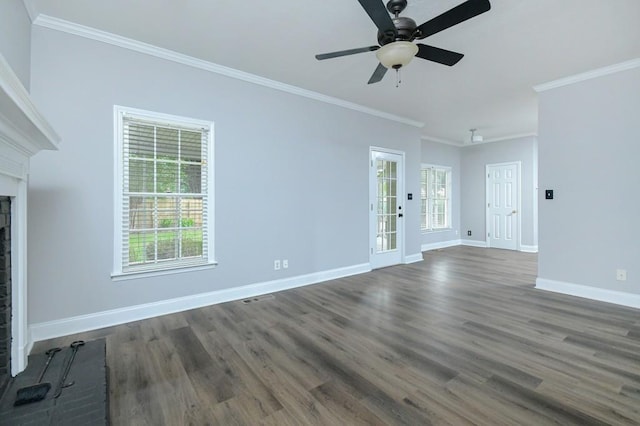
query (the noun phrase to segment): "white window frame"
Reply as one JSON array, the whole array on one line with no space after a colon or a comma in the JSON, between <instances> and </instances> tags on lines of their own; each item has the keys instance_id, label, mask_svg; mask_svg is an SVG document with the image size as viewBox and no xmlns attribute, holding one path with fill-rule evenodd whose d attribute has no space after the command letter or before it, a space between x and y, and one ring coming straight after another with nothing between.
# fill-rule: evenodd
<instances>
[{"instance_id":1,"label":"white window frame","mask_svg":"<svg viewBox=\"0 0 640 426\"><path fill-rule=\"evenodd\" d=\"M432 164L422 164L420 177L421 195L420 201L422 206L423 200L426 200L422 196L423 188L422 175L425 170L440 171L446 173L447 181L447 192L448 196L446 206L446 216L445 218L446 226L442 227L434 228L431 222L430 217L432 198L426 198L427 207L426 216L426 221L431 226L428 226L422 218L422 209L421 212L421 232L434 232L450 230L452 229L452 195L451 191L452 185L452 168L448 166L444 166Z\"/></svg>"},{"instance_id":2,"label":"white window frame","mask_svg":"<svg viewBox=\"0 0 640 426\"><path fill-rule=\"evenodd\" d=\"M117 280L178 273L215 267L216 263L214 253L214 213L215 209L214 186L214 122L183 117L114 105L114 231L114 250L112 279ZM208 129L207 154L206 162L208 167L207 180L207 191L206 232L207 258L200 262L192 264L172 264L171 262L160 264L156 267L147 266L138 270L123 271L123 220L124 208L123 204L124 178L124 117L132 118L157 123L204 129Z\"/></svg>"}]
</instances>

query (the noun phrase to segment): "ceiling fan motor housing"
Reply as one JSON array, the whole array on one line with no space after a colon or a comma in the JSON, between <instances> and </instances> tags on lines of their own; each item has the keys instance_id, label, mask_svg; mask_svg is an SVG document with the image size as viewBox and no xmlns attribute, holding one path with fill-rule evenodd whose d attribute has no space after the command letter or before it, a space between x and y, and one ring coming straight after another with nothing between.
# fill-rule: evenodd
<instances>
[{"instance_id":1,"label":"ceiling fan motor housing","mask_svg":"<svg viewBox=\"0 0 640 426\"><path fill-rule=\"evenodd\" d=\"M413 19L406 17L397 17L392 19L395 26L397 30L397 34L395 39L380 31L378 31L378 41L381 46L396 41L413 41L415 38L415 34L417 25Z\"/></svg>"}]
</instances>

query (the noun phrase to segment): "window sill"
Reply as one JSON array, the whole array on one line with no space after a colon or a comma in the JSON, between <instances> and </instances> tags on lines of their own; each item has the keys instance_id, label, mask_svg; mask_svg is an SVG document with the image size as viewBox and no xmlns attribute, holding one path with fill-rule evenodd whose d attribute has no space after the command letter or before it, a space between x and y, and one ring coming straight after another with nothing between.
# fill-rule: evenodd
<instances>
[{"instance_id":1,"label":"window sill","mask_svg":"<svg viewBox=\"0 0 640 426\"><path fill-rule=\"evenodd\" d=\"M181 266L164 269L150 270L126 272L122 272L112 273L111 276L112 281L120 281L159 276L178 274L202 270L213 269L219 264L215 261L210 263L194 265Z\"/></svg>"},{"instance_id":2,"label":"window sill","mask_svg":"<svg viewBox=\"0 0 640 426\"><path fill-rule=\"evenodd\" d=\"M442 228L438 229L435 229L431 230L427 229L423 229L421 230L422 234L430 234L444 232L448 232L453 231L453 228Z\"/></svg>"}]
</instances>

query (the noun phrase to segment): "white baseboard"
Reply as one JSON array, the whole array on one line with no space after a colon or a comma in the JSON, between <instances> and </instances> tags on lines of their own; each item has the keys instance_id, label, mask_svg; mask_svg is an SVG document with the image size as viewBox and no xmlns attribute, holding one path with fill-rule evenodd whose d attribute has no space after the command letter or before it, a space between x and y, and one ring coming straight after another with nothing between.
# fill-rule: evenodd
<instances>
[{"instance_id":1,"label":"white baseboard","mask_svg":"<svg viewBox=\"0 0 640 426\"><path fill-rule=\"evenodd\" d=\"M405 257L404 262L405 264L409 264L423 261L423 258L422 253L418 253L406 256Z\"/></svg>"},{"instance_id":2,"label":"white baseboard","mask_svg":"<svg viewBox=\"0 0 640 426\"><path fill-rule=\"evenodd\" d=\"M468 246L485 248L488 246L487 245L486 241L470 240L461 240L461 245Z\"/></svg>"},{"instance_id":3,"label":"white baseboard","mask_svg":"<svg viewBox=\"0 0 640 426\"><path fill-rule=\"evenodd\" d=\"M423 252L433 250L450 247L457 246L462 244L462 240L458 239L456 240L452 240L432 243L422 244L421 249Z\"/></svg>"},{"instance_id":4,"label":"white baseboard","mask_svg":"<svg viewBox=\"0 0 640 426\"><path fill-rule=\"evenodd\" d=\"M48 339L112 326L201 307L232 301L304 286L372 271L369 263L357 265L260 283L166 300L62 319L29 325L30 343Z\"/></svg>"},{"instance_id":5,"label":"white baseboard","mask_svg":"<svg viewBox=\"0 0 640 426\"><path fill-rule=\"evenodd\" d=\"M460 240L454 240L432 243L422 245L421 248L422 252L426 251L438 249L460 245L476 247L484 248L488 247L486 241L470 240ZM538 251L538 245L520 245L520 252L537 253Z\"/></svg>"},{"instance_id":6,"label":"white baseboard","mask_svg":"<svg viewBox=\"0 0 640 426\"><path fill-rule=\"evenodd\" d=\"M538 289L576 296L589 299L611 303L634 308L640 309L640 294L628 293L610 290L589 286L540 278L536 279L536 288Z\"/></svg>"}]
</instances>

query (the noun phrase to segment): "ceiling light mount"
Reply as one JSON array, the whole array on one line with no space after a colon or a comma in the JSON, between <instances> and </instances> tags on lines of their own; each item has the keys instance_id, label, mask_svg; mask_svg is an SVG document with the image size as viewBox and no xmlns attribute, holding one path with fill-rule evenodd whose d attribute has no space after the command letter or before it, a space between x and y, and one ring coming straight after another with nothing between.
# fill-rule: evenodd
<instances>
[{"instance_id":1,"label":"ceiling light mount","mask_svg":"<svg viewBox=\"0 0 640 426\"><path fill-rule=\"evenodd\" d=\"M386 7L388 11L396 16L402 12L407 6L407 0L390 0L389 2L388 0Z\"/></svg>"},{"instance_id":2,"label":"ceiling light mount","mask_svg":"<svg viewBox=\"0 0 640 426\"><path fill-rule=\"evenodd\" d=\"M469 130L471 134L470 139L470 143L479 143L483 142L483 136L474 134L477 130L477 128L473 128Z\"/></svg>"}]
</instances>

